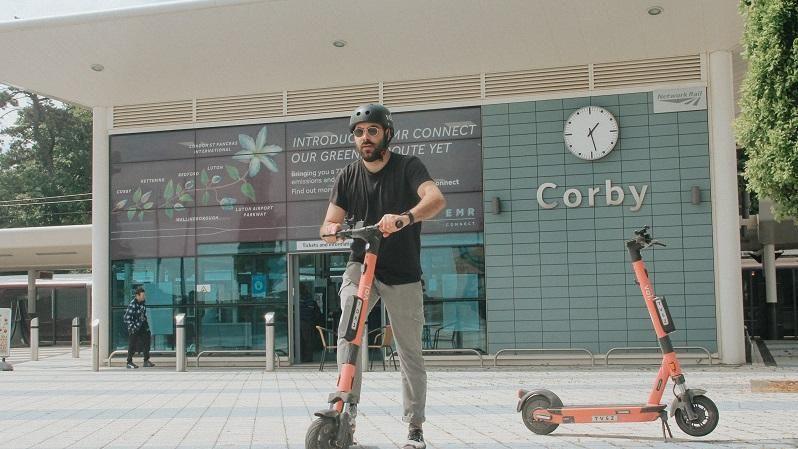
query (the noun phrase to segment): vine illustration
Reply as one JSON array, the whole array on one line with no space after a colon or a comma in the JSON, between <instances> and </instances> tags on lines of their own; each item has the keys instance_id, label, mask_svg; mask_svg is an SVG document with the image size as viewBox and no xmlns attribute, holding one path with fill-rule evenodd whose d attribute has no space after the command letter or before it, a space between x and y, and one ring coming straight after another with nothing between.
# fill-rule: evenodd
<instances>
[{"instance_id":1,"label":"vine illustration","mask_svg":"<svg viewBox=\"0 0 798 449\"><path fill-rule=\"evenodd\" d=\"M236 198L222 195L224 191L240 184L240 192L251 201L256 201L256 192L250 181L258 175L264 166L269 172L278 173L278 167L273 157L283 150L279 145L266 145L267 129L265 125L258 133L255 139L245 134L239 134L238 138L241 149L231 158L246 165L241 172L237 165L225 165L224 174L210 175L205 168L199 174L198 184L195 189L195 180L189 180L184 183L176 182L171 178L166 184L157 208L163 208L165 213L169 218L173 218L175 211L181 212L191 203L201 206L208 206L212 199L224 210L232 210L237 202ZM156 205L153 196L153 191L143 191L139 186L130 198L121 199L114 207L113 212L127 210L127 217L130 222L136 218L142 221L145 211L153 209Z\"/></svg>"}]
</instances>

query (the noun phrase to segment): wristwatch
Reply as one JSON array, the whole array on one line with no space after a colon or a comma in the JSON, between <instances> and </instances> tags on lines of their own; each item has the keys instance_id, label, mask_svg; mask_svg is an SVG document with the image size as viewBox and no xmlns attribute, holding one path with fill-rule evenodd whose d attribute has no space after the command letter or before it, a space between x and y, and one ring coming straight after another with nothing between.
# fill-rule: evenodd
<instances>
[{"instance_id":1,"label":"wristwatch","mask_svg":"<svg viewBox=\"0 0 798 449\"><path fill-rule=\"evenodd\" d=\"M410 210L406 211L399 215L405 215L409 217L409 221L408 226L411 225L413 225L415 222L415 218L411 211Z\"/></svg>"}]
</instances>

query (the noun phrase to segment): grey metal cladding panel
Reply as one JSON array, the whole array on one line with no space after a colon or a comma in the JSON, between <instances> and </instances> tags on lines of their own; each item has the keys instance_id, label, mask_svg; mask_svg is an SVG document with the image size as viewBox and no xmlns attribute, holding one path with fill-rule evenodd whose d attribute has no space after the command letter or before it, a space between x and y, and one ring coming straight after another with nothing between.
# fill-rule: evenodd
<instances>
[{"instance_id":1,"label":"grey metal cladding panel","mask_svg":"<svg viewBox=\"0 0 798 449\"><path fill-rule=\"evenodd\" d=\"M483 136L485 135L484 128L489 127L500 125L509 125L509 116L505 114L497 115L484 116L482 120L483 130Z\"/></svg>"},{"instance_id":2,"label":"grey metal cladding panel","mask_svg":"<svg viewBox=\"0 0 798 449\"><path fill-rule=\"evenodd\" d=\"M624 116L645 115L649 114L649 105L646 103L642 104L620 105L619 112L620 117L618 121L622 121Z\"/></svg>"},{"instance_id":3,"label":"grey metal cladding panel","mask_svg":"<svg viewBox=\"0 0 798 449\"><path fill-rule=\"evenodd\" d=\"M536 167L538 164L538 160L536 156L538 155L538 146L531 144L526 144L522 145L510 145L510 166L515 167Z\"/></svg>"},{"instance_id":4,"label":"grey metal cladding panel","mask_svg":"<svg viewBox=\"0 0 798 449\"><path fill-rule=\"evenodd\" d=\"M551 122L541 122L536 125L532 133L540 133L538 134L547 133L563 133L563 123L559 121L553 121ZM560 149L563 150L562 146Z\"/></svg>"},{"instance_id":5,"label":"grey metal cladding panel","mask_svg":"<svg viewBox=\"0 0 798 449\"><path fill-rule=\"evenodd\" d=\"M542 111L563 110L563 99L553 99L551 100L543 100L535 102L535 111Z\"/></svg>"},{"instance_id":6,"label":"grey metal cladding panel","mask_svg":"<svg viewBox=\"0 0 798 449\"><path fill-rule=\"evenodd\" d=\"M653 145L650 149L650 154L652 158L652 168L656 168L659 158L677 158L683 154L678 146L660 147L653 147Z\"/></svg>"},{"instance_id":7,"label":"grey metal cladding panel","mask_svg":"<svg viewBox=\"0 0 798 449\"><path fill-rule=\"evenodd\" d=\"M511 114L522 113L531 113L535 111L535 102L520 102L516 103L510 103L507 111Z\"/></svg>"},{"instance_id":8,"label":"grey metal cladding panel","mask_svg":"<svg viewBox=\"0 0 798 449\"><path fill-rule=\"evenodd\" d=\"M699 144L697 145L681 145L678 147L679 155L683 157L698 156L703 156L708 157L709 153L709 149L708 144Z\"/></svg>"},{"instance_id":9,"label":"grey metal cladding panel","mask_svg":"<svg viewBox=\"0 0 798 449\"><path fill-rule=\"evenodd\" d=\"M633 116L625 116L620 126L620 132L622 135L627 126L628 127L639 126L646 126L650 124L648 115L635 115Z\"/></svg>"},{"instance_id":10,"label":"grey metal cladding panel","mask_svg":"<svg viewBox=\"0 0 798 449\"><path fill-rule=\"evenodd\" d=\"M624 105L640 104L642 103L649 104L648 94L644 92L638 93L623 94L617 95L617 104Z\"/></svg>"},{"instance_id":11,"label":"grey metal cladding panel","mask_svg":"<svg viewBox=\"0 0 798 449\"><path fill-rule=\"evenodd\" d=\"M680 124L684 123L697 122L708 122L708 110L700 110L698 111L689 111L677 112L677 120Z\"/></svg>"},{"instance_id":12,"label":"grey metal cladding panel","mask_svg":"<svg viewBox=\"0 0 798 449\"><path fill-rule=\"evenodd\" d=\"M562 108L569 114L574 110L587 106L591 105L590 98L588 97L577 97L573 98L562 99Z\"/></svg>"},{"instance_id":13,"label":"grey metal cladding panel","mask_svg":"<svg viewBox=\"0 0 798 449\"><path fill-rule=\"evenodd\" d=\"M662 147L675 147L680 146L679 137L675 135L670 136L654 136L649 138L649 145L651 148Z\"/></svg>"},{"instance_id":14,"label":"grey metal cladding panel","mask_svg":"<svg viewBox=\"0 0 798 449\"><path fill-rule=\"evenodd\" d=\"M506 136L510 135L510 125L495 125L491 126L482 126L482 137L485 138L491 137Z\"/></svg>"},{"instance_id":15,"label":"grey metal cladding panel","mask_svg":"<svg viewBox=\"0 0 798 449\"><path fill-rule=\"evenodd\" d=\"M607 108L621 104L620 103L619 95L599 95L595 96L590 96L590 104L594 106L599 106ZM647 101L643 102L636 101L634 102L627 102L621 103L624 104L634 104L647 103Z\"/></svg>"},{"instance_id":16,"label":"grey metal cladding panel","mask_svg":"<svg viewBox=\"0 0 798 449\"><path fill-rule=\"evenodd\" d=\"M503 114L509 114L509 104L491 104L489 105L483 105L481 108L483 119L483 121L485 116Z\"/></svg>"},{"instance_id":17,"label":"grey metal cladding panel","mask_svg":"<svg viewBox=\"0 0 798 449\"><path fill-rule=\"evenodd\" d=\"M684 324L684 328L688 330L716 330L716 321L715 317L708 318L706 317L687 317L683 320Z\"/></svg>"},{"instance_id":18,"label":"grey metal cladding panel","mask_svg":"<svg viewBox=\"0 0 798 449\"><path fill-rule=\"evenodd\" d=\"M657 125L672 124L676 124L678 121L677 117L677 113L673 112L669 113L662 113L652 114L647 116L649 125L655 126Z\"/></svg>"}]
</instances>

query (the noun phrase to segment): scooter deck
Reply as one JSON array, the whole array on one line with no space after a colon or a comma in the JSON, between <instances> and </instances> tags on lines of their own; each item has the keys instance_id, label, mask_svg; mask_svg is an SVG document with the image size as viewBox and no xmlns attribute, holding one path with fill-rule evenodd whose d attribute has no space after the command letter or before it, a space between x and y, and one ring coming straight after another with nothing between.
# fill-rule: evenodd
<instances>
[{"instance_id":1,"label":"scooter deck","mask_svg":"<svg viewBox=\"0 0 798 449\"><path fill-rule=\"evenodd\" d=\"M538 409L533 412L534 419L560 424L575 423L629 422L640 422L653 421L659 418L662 411L666 408L665 404L652 405L628 404L603 404L599 405L582 405L566 406L559 408Z\"/></svg>"}]
</instances>

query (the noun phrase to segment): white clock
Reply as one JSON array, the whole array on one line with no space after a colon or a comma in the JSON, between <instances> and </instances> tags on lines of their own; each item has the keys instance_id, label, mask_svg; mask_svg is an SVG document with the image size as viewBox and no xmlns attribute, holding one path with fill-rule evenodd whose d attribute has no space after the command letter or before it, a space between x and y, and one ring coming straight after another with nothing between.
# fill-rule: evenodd
<instances>
[{"instance_id":1,"label":"white clock","mask_svg":"<svg viewBox=\"0 0 798 449\"><path fill-rule=\"evenodd\" d=\"M609 154L616 145L619 138L618 123L613 114L601 107L595 106L585 106L573 112L566 121L564 128L564 139L566 148L577 157L586 160L594 160L599 159Z\"/></svg>"}]
</instances>

